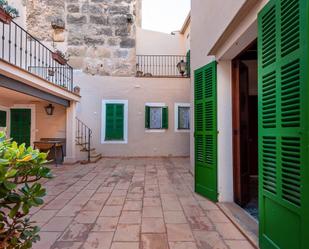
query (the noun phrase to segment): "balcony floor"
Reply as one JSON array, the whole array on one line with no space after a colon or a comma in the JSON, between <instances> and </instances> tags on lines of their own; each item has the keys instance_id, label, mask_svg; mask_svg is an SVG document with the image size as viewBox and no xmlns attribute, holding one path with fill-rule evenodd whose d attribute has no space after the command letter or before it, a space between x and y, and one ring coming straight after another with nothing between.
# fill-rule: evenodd
<instances>
[{"instance_id":1,"label":"balcony floor","mask_svg":"<svg viewBox=\"0 0 309 249\"><path fill-rule=\"evenodd\" d=\"M189 160L182 158L122 159L104 159L96 164L88 165L61 166L53 169L55 178L45 183L48 192L45 205L40 209L34 209L32 219L37 221L41 227L41 241L35 245L33 249L65 249L71 248L78 249L88 249L92 248L107 249L207 249L215 248L220 249L248 249L253 248L238 230L214 204L199 196L193 192L193 176L188 172Z\"/></svg>"}]
</instances>

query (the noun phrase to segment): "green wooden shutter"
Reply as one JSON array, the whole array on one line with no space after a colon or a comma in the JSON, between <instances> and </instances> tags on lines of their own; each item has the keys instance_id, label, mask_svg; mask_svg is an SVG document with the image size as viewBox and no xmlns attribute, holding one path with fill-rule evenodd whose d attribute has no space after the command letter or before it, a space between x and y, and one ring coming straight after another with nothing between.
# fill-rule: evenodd
<instances>
[{"instance_id":1,"label":"green wooden shutter","mask_svg":"<svg viewBox=\"0 0 309 249\"><path fill-rule=\"evenodd\" d=\"M4 127L8 126L6 125L7 123L7 112L5 111L1 111L0 109L0 127Z\"/></svg>"},{"instance_id":2,"label":"green wooden shutter","mask_svg":"<svg viewBox=\"0 0 309 249\"><path fill-rule=\"evenodd\" d=\"M150 128L150 108L149 106L145 106L145 128L148 129Z\"/></svg>"},{"instance_id":3,"label":"green wooden shutter","mask_svg":"<svg viewBox=\"0 0 309 249\"><path fill-rule=\"evenodd\" d=\"M212 62L195 71L195 146L195 191L200 194L214 201L217 201L217 122L217 69L217 62Z\"/></svg>"},{"instance_id":4,"label":"green wooden shutter","mask_svg":"<svg viewBox=\"0 0 309 249\"><path fill-rule=\"evenodd\" d=\"M191 74L191 53L189 49L186 55L187 67L186 71L187 69L187 74L189 78Z\"/></svg>"},{"instance_id":5,"label":"green wooden shutter","mask_svg":"<svg viewBox=\"0 0 309 249\"><path fill-rule=\"evenodd\" d=\"M164 129L168 129L168 107L163 107L162 110L162 128Z\"/></svg>"},{"instance_id":6,"label":"green wooden shutter","mask_svg":"<svg viewBox=\"0 0 309 249\"><path fill-rule=\"evenodd\" d=\"M10 125L10 137L19 144L25 143L27 145L25 146L30 146L31 134L31 109L11 109L10 112L11 116Z\"/></svg>"},{"instance_id":7,"label":"green wooden shutter","mask_svg":"<svg viewBox=\"0 0 309 249\"><path fill-rule=\"evenodd\" d=\"M105 139L108 140L123 140L124 138L124 105L122 104L106 104L106 122Z\"/></svg>"},{"instance_id":8,"label":"green wooden shutter","mask_svg":"<svg viewBox=\"0 0 309 249\"><path fill-rule=\"evenodd\" d=\"M259 173L261 181L259 185L260 225L260 249L308 249L309 202L309 153L308 149L309 141L308 137L309 115L308 101L309 97L308 57L309 59L308 45L309 15L308 0L270 0L260 13L258 19L258 32L259 106Z\"/></svg>"}]
</instances>

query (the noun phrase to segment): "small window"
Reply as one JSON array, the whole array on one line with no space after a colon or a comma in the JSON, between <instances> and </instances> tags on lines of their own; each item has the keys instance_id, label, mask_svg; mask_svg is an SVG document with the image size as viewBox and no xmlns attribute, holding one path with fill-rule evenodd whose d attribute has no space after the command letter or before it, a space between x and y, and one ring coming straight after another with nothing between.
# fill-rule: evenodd
<instances>
[{"instance_id":1,"label":"small window","mask_svg":"<svg viewBox=\"0 0 309 249\"><path fill-rule=\"evenodd\" d=\"M180 106L178 108L178 129L183 130L189 130L190 128L190 107L186 107Z\"/></svg>"},{"instance_id":2,"label":"small window","mask_svg":"<svg viewBox=\"0 0 309 249\"><path fill-rule=\"evenodd\" d=\"M124 105L122 104L106 104L106 128L105 132L106 132L105 136L105 140L109 141L112 140L123 140L124 130Z\"/></svg>"},{"instance_id":3,"label":"small window","mask_svg":"<svg viewBox=\"0 0 309 249\"><path fill-rule=\"evenodd\" d=\"M102 110L101 143L104 144L127 144L128 142L128 100L102 100Z\"/></svg>"},{"instance_id":4,"label":"small window","mask_svg":"<svg viewBox=\"0 0 309 249\"><path fill-rule=\"evenodd\" d=\"M167 107L151 106L146 106L145 109L145 128L150 129L167 129L168 127L168 109Z\"/></svg>"},{"instance_id":5,"label":"small window","mask_svg":"<svg viewBox=\"0 0 309 249\"><path fill-rule=\"evenodd\" d=\"M175 103L175 130L176 132L183 131L189 131L190 129L190 104L188 103Z\"/></svg>"}]
</instances>

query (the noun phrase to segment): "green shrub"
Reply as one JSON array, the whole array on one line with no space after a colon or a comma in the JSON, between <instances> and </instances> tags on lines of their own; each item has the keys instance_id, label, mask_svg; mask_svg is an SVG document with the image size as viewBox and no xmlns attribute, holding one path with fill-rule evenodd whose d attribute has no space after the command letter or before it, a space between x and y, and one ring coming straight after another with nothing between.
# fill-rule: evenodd
<instances>
[{"instance_id":1,"label":"green shrub","mask_svg":"<svg viewBox=\"0 0 309 249\"><path fill-rule=\"evenodd\" d=\"M40 239L38 234L39 228L29 218L29 212L32 207L37 207L43 204L43 198L47 192L38 181L43 178L52 178L51 170L43 165L47 163L47 153L42 153L30 147L26 148L24 144L19 145L15 142L8 140L4 132L0 132L0 249L24 249L31 248L33 243L37 242Z\"/></svg>"}]
</instances>

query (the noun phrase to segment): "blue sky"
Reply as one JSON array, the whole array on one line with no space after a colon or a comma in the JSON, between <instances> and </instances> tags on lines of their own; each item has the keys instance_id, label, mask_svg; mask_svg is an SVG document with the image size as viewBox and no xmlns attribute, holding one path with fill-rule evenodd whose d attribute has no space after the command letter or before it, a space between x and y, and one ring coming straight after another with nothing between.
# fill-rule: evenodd
<instances>
[{"instance_id":1,"label":"blue sky","mask_svg":"<svg viewBox=\"0 0 309 249\"><path fill-rule=\"evenodd\" d=\"M168 33L175 31L180 30L190 10L190 0L143 0L142 5L143 5L142 10L143 15L142 18L142 28L146 29Z\"/></svg>"}]
</instances>

